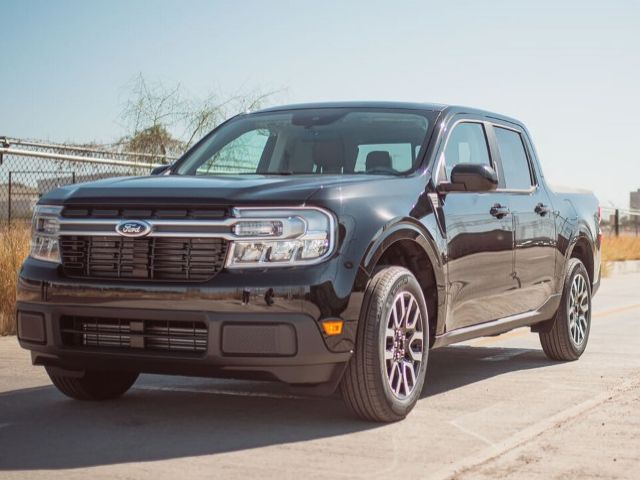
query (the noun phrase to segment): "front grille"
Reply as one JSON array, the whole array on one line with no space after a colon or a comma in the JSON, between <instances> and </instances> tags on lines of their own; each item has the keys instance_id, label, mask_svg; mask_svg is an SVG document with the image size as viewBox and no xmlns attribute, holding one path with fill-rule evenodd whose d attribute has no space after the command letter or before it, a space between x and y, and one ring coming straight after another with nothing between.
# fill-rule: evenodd
<instances>
[{"instance_id":1,"label":"front grille","mask_svg":"<svg viewBox=\"0 0 640 480\"><path fill-rule=\"evenodd\" d=\"M227 249L227 241L220 238L177 238L155 237L132 238L108 236L92 236L62 236L60 242L63 270L68 277L89 278L170 281L206 281L213 277L223 268Z\"/></svg>"},{"instance_id":2,"label":"front grille","mask_svg":"<svg viewBox=\"0 0 640 480\"><path fill-rule=\"evenodd\" d=\"M207 351L208 339L207 325L203 322L189 321L142 320L115 318L85 317L77 316L62 316L60 322L62 339L64 346L115 349L133 349L201 354Z\"/></svg>"}]
</instances>

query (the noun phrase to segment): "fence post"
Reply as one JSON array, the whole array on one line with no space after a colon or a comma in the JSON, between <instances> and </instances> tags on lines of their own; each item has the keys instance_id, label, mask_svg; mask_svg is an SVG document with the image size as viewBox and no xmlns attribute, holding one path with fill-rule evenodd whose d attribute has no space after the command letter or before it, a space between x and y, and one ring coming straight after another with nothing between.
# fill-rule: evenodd
<instances>
[{"instance_id":1,"label":"fence post","mask_svg":"<svg viewBox=\"0 0 640 480\"><path fill-rule=\"evenodd\" d=\"M8 209L7 216L8 223L10 226L11 222L12 198L12 171L8 171L8 192L7 207Z\"/></svg>"},{"instance_id":2,"label":"fence post","mask_svg":"<svg viewBox=\"0 0 640 480\"><path fill-rule=\"evenodd\" d=\"M72 171L72 184L75 184L76 182L76 172L74 171Z\"/></svg>"},{"instance_id":3,"label":"fence post","mask_svg":"<svg viewBox=\"0 0 640 480\"><path fill-rule=\"evenodd\" d=\"M4 148L9 148L10 146L10 144L8 142L6 137L0 137L0 146L2 146ZM0 152L0 165L4 164L3 163L4 157L4 153Z\"/></svg>"},{"instance_id":4,"label":"fence post","mask_svg":"<svg viewBox=\"0 0 640 480\"><path fill-rule=\"evenodd\" d=\"M619 209L615 209L614 218L614 232L616 237L619 236L620 218L619 213Z\"/></svg>"}]
</instances>

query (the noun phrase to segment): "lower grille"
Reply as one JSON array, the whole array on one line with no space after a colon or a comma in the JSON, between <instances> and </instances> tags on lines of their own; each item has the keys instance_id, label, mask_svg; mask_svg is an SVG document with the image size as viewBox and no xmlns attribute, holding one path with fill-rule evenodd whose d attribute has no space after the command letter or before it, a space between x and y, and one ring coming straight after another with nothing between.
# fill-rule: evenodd
<instances>
[{"instance_id":1,"label":"lower grille","mask_svg":"<svg viewBox=\"0 0 640 480\"><path fill-rule=\"evenodd\" d=\"M69 316L62 316L60 323L63 344L67 346L115 349L137 349L155 351L163 351L200 354L207 351L208 339L207 325L203 322L187 321L143 320L112 318Z\"/></svg>"},{"instance_id":2,"label":"lower grille","mask_svg":"<svg viewBox=\"0 0 640 480\"><path fill-rule=\"evenodd\" d=\"M106 236L64 236L59 239L64 273L70 277L168 281L206 281L222 270L227 250L227 241L219 238L173 238L157 237L133 238Z\"/></svg>"}]
</instances>

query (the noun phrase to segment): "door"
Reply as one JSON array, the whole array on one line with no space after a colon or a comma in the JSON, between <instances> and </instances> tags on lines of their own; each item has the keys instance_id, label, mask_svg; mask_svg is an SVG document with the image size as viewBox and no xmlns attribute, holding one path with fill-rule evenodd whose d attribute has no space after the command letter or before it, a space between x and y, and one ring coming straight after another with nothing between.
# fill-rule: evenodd
<instances>
[{"instance_id":1,"label":"door","mask_svg":"<svg viewBox=\"0 0 640 480\"><path fill-rule=\"evenodd\" d=\"M513 305L518 308L516 313L521 313L539 308L553 294L554 286L556 237L553 208L546 190L540 187L531 154L523 131L512 127L493 125L492 129L496 140L501 193L504 195L514 220L515 246L515 259L514 276L518 289L512 300Z\"/></svg>"},{"instance_id":2,"label":"door","mask_svg":"<svg viewBox=\"0 0 640 480\"><path fill-rule=\"evenodd\" d=\"M489 321L506 316L510 313L505 297L516 287L513 278L513 220L506 206L504 194L496 192L479 193L467 192L448 192L442 202L446 232L448 280L448 304L447 331ZM448 180L452 169L457 163L482 163L495 167L489 151L485 126L482 121L466 120L455 124L441 154L438 181Z\"/></svg>"}]
</instances>

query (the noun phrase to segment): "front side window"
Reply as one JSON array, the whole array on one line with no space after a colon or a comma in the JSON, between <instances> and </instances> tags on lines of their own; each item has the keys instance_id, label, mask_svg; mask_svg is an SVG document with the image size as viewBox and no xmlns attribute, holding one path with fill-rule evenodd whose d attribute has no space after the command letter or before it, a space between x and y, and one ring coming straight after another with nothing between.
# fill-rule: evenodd
<instances>
[{"instance_id":1,"label":"front side window","mask_svg":"<svg viewBox=\"0 0 640 480\"><path fill-rule=\"evenodd\" d=\"M483 125L479 123L466 122L457 124L451 133L444 152L444 173L446 179L450 179L452 169L458 164L463 163L470 163L491 165L487 141Z\"/></svg>"},{"instance_id":2,"label":"front side window","mask_svg":"<svg viewBox=\"0 0 640 480\"><path fill-rule=\"evenodd\" d=\"M521 135L515 131L498 127L494 127L501 163L505 186L508 189L514 189L523 190L530 189L532 185L532 179L526 152Z\"/></svg>"},{"instance_id":3,"label":"front side window","mask_svg":"<svg viewBox=\"0 0 640 480\"><path fill-rule=\"evenodd\" d=\"M207 160L197 167L196 175L213 175L217 173L239 172L244 173L250 173L255 172L261 159L270 136L270 131L263 129L255 129L241 135L225 145Z\"/></svg>"},{"instance_id":4,"label":"front side window","mask_svg":"<svg viewBox=\"0 0 640 480\"><path fill-rule=\"evenodd\" d=\"M419 153L429 130L433 112L424 111L364 108L318 108L271 112L243 115L222 126L187 154L173 172L182 175L235 175L248 174L271 175L309 174L372 174L395 175L406 173L416 168L419 161Z\"/></svg>"}]
</instances>

